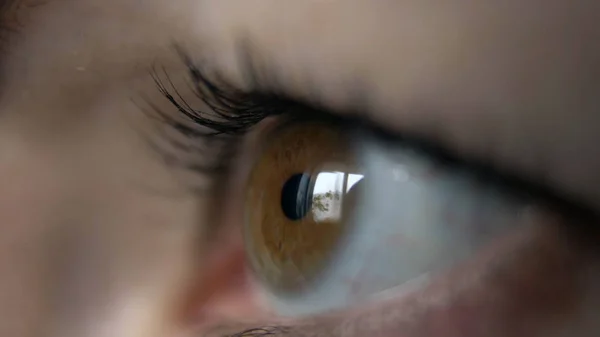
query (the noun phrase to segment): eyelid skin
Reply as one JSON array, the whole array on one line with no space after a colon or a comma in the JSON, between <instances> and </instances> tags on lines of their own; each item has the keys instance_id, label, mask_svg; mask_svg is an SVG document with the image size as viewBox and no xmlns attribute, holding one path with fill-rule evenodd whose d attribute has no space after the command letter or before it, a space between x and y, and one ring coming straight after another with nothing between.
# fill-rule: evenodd
<instances>
[{"instance_id":1,"label":"eyelid skin","mask_svg":"<svg viewBox=\"0 0 600 337\"><path fill-rule=\"evenodd\" d=\"M366 114L372 120L391 129L420 136L445 145L461 156L487 162L499 168L557 188L570 198L600 209L600 160L591 154L600 140L594 126L600 124L597 93L600 84L593 75L600 69L600 50L595 42L600 33L595 17L600 5L590 1L485 1L481 2L407 1L386 2L336 1L301 1L283 4L273 1L247 2L231 0L217 3L199 1L197 13L202 24L192 25L193 36L185 40L193 54L204 55L229 77L242 86L248 85L245 66L239 62L240 45L250 44L253 55L264 68L257 71L265 77L265 89L282 90L294 97L318 101L332 110ZM354 24L358 16L361 24Z\"/></svg>"}]
</instances>

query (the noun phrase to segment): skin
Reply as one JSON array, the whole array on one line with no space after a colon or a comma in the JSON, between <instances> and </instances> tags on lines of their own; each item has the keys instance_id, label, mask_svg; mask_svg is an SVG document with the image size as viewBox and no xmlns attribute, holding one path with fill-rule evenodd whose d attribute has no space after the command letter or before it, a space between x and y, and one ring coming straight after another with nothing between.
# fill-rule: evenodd
<instances>
[{"instance_id":1,"label":"skin","mask_svg":"<svg viewBox=\"0 0 600 337\"><path fill-rule=\"evenodd\" d=\"M156 104L174 113L157 95L147 68L156 63L168 68L173 79L186 76L186 69L172 50L174 40L198 60L207 60L232 83L250 89L237 58L240 40L251 41L252 50L277 72L280 88L295 97L309 99L317 87L321 104L340 114L359 110L394 132L415 134L443 144L464 158L481 160L528 179L551 186L566 198L594 209L600 208L600 162L595 145L600 144L598 98L600 62L598 4L591 1L454 1L257 1L227 0L215 1L51 0L39 6L22 6L8 12L7 21L19 17L19 32L11 36L3 53L0 109L0 336L129 336L218 335L211 323L219 323L223 316L236 322L227 333L274 323L290 326L280 334L294 336L598 336L600 324L594 316L600 306L600 271L596 222L542 207L522 219L523 229L501 240L463 264L410 291L394 293L381 302L291 321L275 317L252 295L256 287L247 278L239 239L241 187L253 151L245 151L226 185L227 203L210 194L189 193L190 176L164 165L135 130L148 128L148 117L139 106L140 93L156 98ZM223 228L209 245L207 228L215 221ZM260 141L260 127L246 140L248 149ZM216 202L226 215L215 218L210 216ZM195 321L181 320L182 314L194 313Z\"/></svg>"}]
</instances>

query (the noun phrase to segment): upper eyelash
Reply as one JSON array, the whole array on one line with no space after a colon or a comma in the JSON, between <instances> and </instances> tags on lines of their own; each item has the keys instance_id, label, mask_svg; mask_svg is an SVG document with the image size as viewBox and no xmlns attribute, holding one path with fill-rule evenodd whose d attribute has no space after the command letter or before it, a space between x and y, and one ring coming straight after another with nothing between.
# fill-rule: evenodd
<instances>
[{"instance_id":1,"label":"upper eyelash","mask_svg":"<svg viewBox=\"0 0 600 337\"><path fill-rule=\"evenodd\" d=\"M276 96L244 92L226 83L216 72L214 78L209 80L206 72L197 65L185 54L180 52L181 57L188 70L196 96L209 107L210 112L194 109L175 91L179 98L179 103L166 90L161 90L165 97L186 117L195 124L211 130L207 132L201 131L196 135L204 136L231 135L237 136L243 134L250 128L265 118L274 115L281 114L288 101L281 101Z\"/></svg>"},{"instance_id":2,"label":"upper eyelash","mask_svg":"<svg viewBox=\"0 0 600 337\"><path fill-rule=\"evenodd\" d=\"M190 141L195 145L182 144L173 138L168 139L173 148L188 152L185 157L194 157L203 158L201 163L194 161L187 163L177 159L177 155L172 155L161 150L163 156L170 162L176 161L189 169L211 175L227 173L232 158L236 156L241 138L253 127L268 117L286 114L295 103L281 96L265 93L245 92L229 84L217 73L208 74L207 68L193 62L191 58L178 47L177 51L188 71L191 88L196 97L206 106L202 108L194 108L188 101L184 99L164 68L152 68L151 75L160 93L180 114L167 113L157 108L152 103L148 102L156 117L166 125Z\"/></svg>"}]
</instances>

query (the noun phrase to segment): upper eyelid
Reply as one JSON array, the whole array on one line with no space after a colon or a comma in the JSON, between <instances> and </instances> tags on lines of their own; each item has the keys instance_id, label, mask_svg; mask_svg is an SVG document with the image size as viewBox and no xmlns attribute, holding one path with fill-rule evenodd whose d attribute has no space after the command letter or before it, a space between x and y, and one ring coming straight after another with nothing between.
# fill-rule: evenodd
<instances>
[{"instance_id":1,"label":"upper eyelid","mask_svg":"<svg viewBox=\"0 0 600 337\"><path fill-rule=\"evenodd\" d=\"M367 113L339 113L319 106L319 99L314 99L308 104L297 99L288 97L284 86L278 87L276 92L270 90L277 81L270 83L264 79L271 80L276 79L277 75L273 69L256 69L255 59L245 60L246 76L250 78L254 88L258 88L258 91L244 91L230 85L217 75L217 82L212 82L189 56L179 49L179 53L189 70L191 78L209 87L209 93L228 96L227 100L244 105L244 100L255 101L259 104L249 104L254 113L264 104L274 103L271 111L265 112L243 128L233 128L238 136L243 136L248 129L268 116L279 115L286 117L296 117L308 114L309 118L329 118L348 125L358 125L362 128L366 128L382 137L395 141L401 141L432 155L435 159L465 167L480 176L495 180L506 188L539 198L545 202L557 205L568 213L587 218L597 218L596 212L585 203L564 198L554 187L527 180L509 171L501 170L487 162L461 158L442 144L433 142L423 138L411 137L369 119ZM242 58L251 56L247 50L242 54ZM269 76L257 76L268 70ZM294 114L292 110L300 110L303 114ZM229 124L225 123L219 125L226 128ZM197 134L201 138L207 135ZM228 132L218 132L222 134Z\"/></svg>"},{"instance_id":2,"label":"upper eyelid","mask_svg":"<svg viewBox=\"0 0 600 337\"><path fill-rule=\"evenodd\" d=\"M408 141L430 153L435 153L438 158L444 158L450 161L473 169L480 174L487 177L493 177L512 189L540 197L546 202L558 206L570 214L587 219L600 219L600 209L595 209L592 203L568 193L556 186L545 181L535 181L532 176L527 176L519 171L497 165L497 163L474 156L468 157L461 155L439 139L432 138L430 133L424 136L406 130L400 131L390 126L374 116L373 106L369 100L371 88L364 81L356 80L346 84L346 100L352 100L343 104L340 112L337 108L338 104L333 108L318 95L310 95L316 91L311 91L309 95L299 95L295 92L289 97L293 100L308 105L313 111L324 112L328 115L332 115L351 124L361 123L382 134L395 138L402 137L404 141ZM249 39L240 39L238 51L242 72L242 77L250 82L252 88L256 88L260 92L273 92L279 95L286 96L292 94L284 83L291 83L280 76L285 72L278 73L282 65L274 60L267 59L268 55L254 47Z\"/></svg>"}]
</instances>

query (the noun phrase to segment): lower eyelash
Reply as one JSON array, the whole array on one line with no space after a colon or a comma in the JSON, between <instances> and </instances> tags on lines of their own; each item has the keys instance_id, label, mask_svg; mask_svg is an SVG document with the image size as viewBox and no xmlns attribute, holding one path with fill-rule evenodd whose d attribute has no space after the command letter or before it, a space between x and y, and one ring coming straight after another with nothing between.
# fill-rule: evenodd
<instances>
[{"instance_id":1,"label":"lower eyelash","mask_svg":"<svg viewBox=\"0 0 600 337\"><path fill-rule=\"evenodd\" d=\"M290 329L286 327L280 326L265 326L267 327L254 328L243 331L232 335L228 335L228 337L250 337L271 336L282 336L289 333Z\"/></svg>"}]
</instances>

